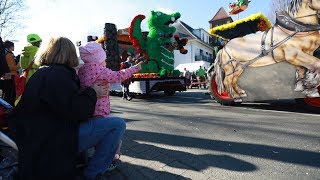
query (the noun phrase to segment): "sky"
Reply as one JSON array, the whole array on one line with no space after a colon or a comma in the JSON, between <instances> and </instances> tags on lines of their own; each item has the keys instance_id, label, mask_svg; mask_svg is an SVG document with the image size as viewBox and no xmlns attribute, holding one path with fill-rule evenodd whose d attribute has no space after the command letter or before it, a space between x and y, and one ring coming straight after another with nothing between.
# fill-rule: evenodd
<instances>
[{"instance_id":1,"label":"sky","mask_svg":"<svg viewBox=\"0 0 320 180\"><path fill-rule=\"evenodd\" d=\"M129 27L131 21L136 15L141 14L145 15L146 19L142 23L142 29L147 30L147 19L152 10L161 11L166 13L181 12L181 20L190 26L195 29L202 28L209 32L209 25L208 21L216 14L220 7L224 7L228 12L228 4L236 0L118 0L32 0L26 0L27 9L25 13L26 17L23 22L23 27L13 39L17 40L15 47L15 54L19 53L27 43L26 36L31 33L36 33L40 35L44 41L53 36L62 36L70 38L74 43L80 40L85 42L87 35L103 36L103 28L105 23L114 23L120 29ZM270 12L270 0L251 0L251 2L246 10L239 15L240 19L255 13L262 12L266 17ZM238 15L231 16L234 20L238 19Z\"/></svg>"}]
</instances>

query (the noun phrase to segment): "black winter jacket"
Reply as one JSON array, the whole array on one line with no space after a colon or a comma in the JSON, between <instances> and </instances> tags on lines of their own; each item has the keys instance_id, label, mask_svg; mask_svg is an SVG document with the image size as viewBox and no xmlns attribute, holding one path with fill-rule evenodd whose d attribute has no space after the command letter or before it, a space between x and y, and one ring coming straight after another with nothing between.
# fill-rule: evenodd
<instances>
[{"instance_id":1,"label":"black winter jacket","mask_svg":"<svg viewBox=\"0 0 320 180\"><path fill-rule=\"evenodd\" d=\"M32 180L65 179L74 179L76 174L75 164L78 151L78 131L80 122L88 119L93 116L95 105L97 100L95 92L91 87L80 93L78 76L76 74L75 70L63 65L50 65L41 68L30 78L20 101L9 116L9 128L19 149L19 169L20 179Z\"/></svg>"}]
</instances>

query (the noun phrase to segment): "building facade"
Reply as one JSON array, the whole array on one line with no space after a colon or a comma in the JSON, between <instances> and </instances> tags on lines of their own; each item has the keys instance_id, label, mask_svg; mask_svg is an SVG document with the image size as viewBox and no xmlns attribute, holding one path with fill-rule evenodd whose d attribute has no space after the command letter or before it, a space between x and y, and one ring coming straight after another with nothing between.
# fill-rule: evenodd
<instances>
[{"instance_id":1,"label":"building facade","mask_svg":"<svg viewBox=\"0 0 320 180\"><path fill-rule=\"evenodd\" d=\"M178 22L174 24L180 37L187 37L189 40L185 47L188 51L188 53L184 55L179 53L179 51L174 51L175 61L175 68L181 71L185 68L192 72L197 70L201 66L207 68L214 62L215 56L216 51L214 50L214 46L218 46L223 40L216 37L212 37L208 32L201 28L197 29L194 29L182 21L178 21ZM228 14L222 6L209 22L210 28L233 22L233 20Z\"/></svg>"},{"instance_id":2,"label":"building facade","mask_svg":"<svg viewBox=\"0 0 320 180\"><path fill-rule=\"evenodd\" d=\"M174 25L177 30L176 33L178 33L180 37L181 38L185 37L188 38L188 42L186 46L184 48L188 50L188 54L182 54L178 51L174 51L175 61L175 69L177 69L181 71L185 68L191 72L198 70L200 65L201 66L207 68L212 64L214 60L213 56L214 50L210 43L211 36L208 32L201 28L197 29L194 29L182 21L177 21Z\"/></svg>"}]
</instances>

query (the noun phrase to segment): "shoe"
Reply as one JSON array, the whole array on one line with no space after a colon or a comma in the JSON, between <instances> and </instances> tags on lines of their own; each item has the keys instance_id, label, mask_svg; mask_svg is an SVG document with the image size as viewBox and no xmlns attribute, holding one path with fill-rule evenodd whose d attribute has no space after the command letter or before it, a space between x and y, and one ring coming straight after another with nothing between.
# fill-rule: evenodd
<instances>
[{"instance_id":1,"label":"shoe","mask_svg":"<svg viewBox=\"0 0 320 180\"><path fill-rule=\"evenodd\" d=\"M114 160L119 160L120 162L121 153L119 154L115 154Z\"/></svg>"},{"instance_id":2,"label":"shoe","mask_svg":"<svg viewBox=\"0 0 320 180\"><path fill-rule=\"evenodd\" d=\"M127 101L131 101L132 99L132 97L130 96L128 96L126 97Z\"/></svg>"},{"instance_id":3,"label":"shoe","mask_svg":"<svg viewBox=\"0 0 320 180\"><path fill-rule=\"evenodd\" d=\"M116 165L121 163L120 156L121 158L121 154L115 154L114 160L113 160L112 164Z\"/></svg>"},{"instance_id":4,"label":"shoe","mask_svg":"<svg viewBox=\"0 0 320 180\"><path fill-rule=\"evenodd\" d=\"M112 170L116 169L117 166L115 161L112 161L112 162L109 166L106 171L107 172L114 171Z\"/></svg>"}]
</instances>

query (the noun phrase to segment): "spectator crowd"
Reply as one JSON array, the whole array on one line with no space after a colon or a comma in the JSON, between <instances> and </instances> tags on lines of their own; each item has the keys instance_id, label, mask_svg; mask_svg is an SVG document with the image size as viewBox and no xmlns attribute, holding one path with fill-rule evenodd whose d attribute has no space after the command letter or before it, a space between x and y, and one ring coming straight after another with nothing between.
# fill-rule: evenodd
<instances>
[{"instance_id":1,"label":"spectator crowd","mask_svg":"<svg viewBox=\"0 0 320 180\"><path fill-rule=\"evenodd\" d=\"M197 88L202 88L206 89L208 86L207 87L208 80L207 69L205 67L199 66L199 69L193 72L191 72L185 68L181 75L181 77L185 77L186 79L186 84L187 88L191 88L190 89L194 87Z\"/></svg>"}]
</instances>

